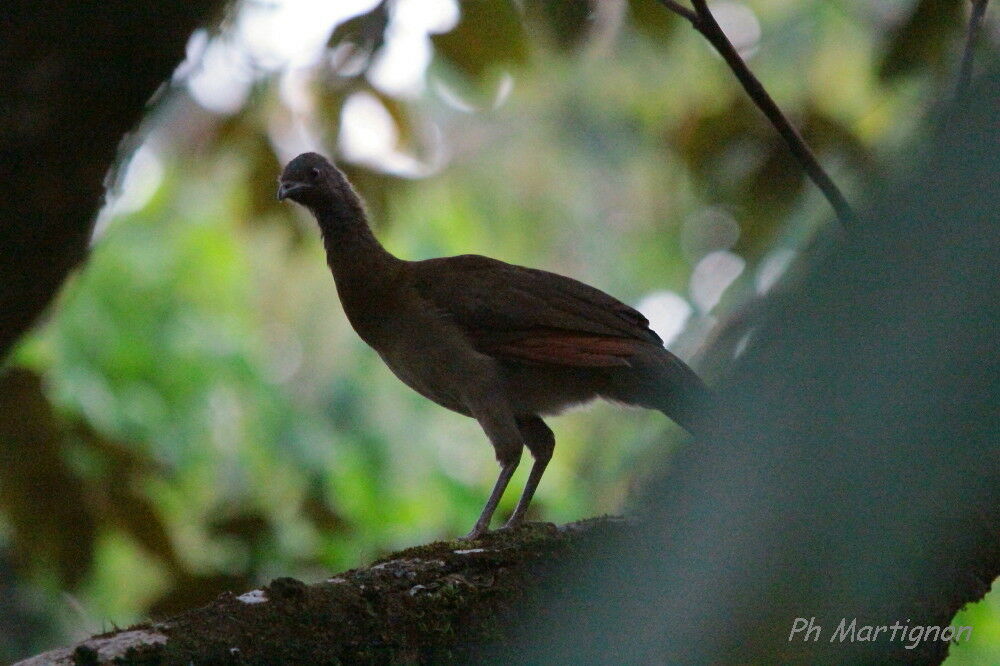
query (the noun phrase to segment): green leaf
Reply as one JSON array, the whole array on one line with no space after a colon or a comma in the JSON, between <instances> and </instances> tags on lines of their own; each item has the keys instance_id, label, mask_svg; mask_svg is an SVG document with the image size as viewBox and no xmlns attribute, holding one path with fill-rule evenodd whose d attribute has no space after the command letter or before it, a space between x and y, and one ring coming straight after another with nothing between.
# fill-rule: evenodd
<instances>
[{"instance_id":1,"label":"green leaf","mask_svg":"<svg viewBox=\"0 0 1000 666\"><path fill-rule=\"evenodd\" d=\"M10 368L0 378L0 509L13 528L15 558L29 569L54 573L62 584L70 588L78 584L90 567L97 527L88 505L88 496L84 484L67 464L63 454L65 435L62 425L43 392L40 376L24 369Z\"/></svg>"},{"instance_id":2,"label":"green leaf","mask_svg":"<svg viewBox=\"0 0 1000 666\"><path fill-rule=\"evenodd\" d=\"M644 35L658 42L667 42L671 39L678 24L679 16L668 10L655 0L628 0L629 9L634 26Z\"/></svg>"},{"instance_id":3,"label":"green leaf","mask_svg":"<svg viewBox=\"0 0 1000 666\"><path fill-rule=\"evenodd\" d=\"M328 42L329 47L335 47L345 42L353 43L370 54L375 52L383 45L385 38L385 31L389 21L388 2L383 0L370 11L359 15L340 24L333 32Z\"/></svg>"},{"instance_id":4,"label":"green leaf","mask_svg":"<svg viewBox=\"0 0 1000 666\"><path fill-rule=\"evenodd\" d=\"M562 0L556 3L549 0L528 0L524 4L529 24L540 28L546 38L556 47L563 50L571 50L584 41L589 31L594 7L591 0Z\"/></svg>"},{"instance_id":5,"label":"green leaf","mask_svg":"<svg viewBox=\"0 0 1000 666\"><path fill-rule=\"evenodd\" d=\"M467 0L461 3L461 19L454 30L431 37L437 53L466 75L478 79L497 67L523 65L528 59L528 48L521 18L509 0Z\"/></svg>"},{"instance_id":6,"label":"green leaf","mask_svg":"<svg viewBox=\"0 0 1000 666\"><path fill-rule=\"evenodd\" d=\"M953 0L918 0L915 8L907 19L890 31L885 52L879 67L879 75L882 80L890 80L913 74L922 69L935 69L950 68L952 63L948 55L952 52L962 21L964 3Z\"/></svg>"}]
</instances>

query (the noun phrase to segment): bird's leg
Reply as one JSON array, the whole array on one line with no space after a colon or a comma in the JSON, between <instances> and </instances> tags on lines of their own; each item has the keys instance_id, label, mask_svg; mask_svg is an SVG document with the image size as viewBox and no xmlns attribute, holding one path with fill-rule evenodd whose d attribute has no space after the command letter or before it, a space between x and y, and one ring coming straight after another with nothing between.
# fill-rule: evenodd
<instances>
[{"instance_id":1,"label":"bird's leg","mask_svg":"<svg viewBox=\"0 0 1000 666\"><path fill-rule=\"evenodd\" d=\"M480 516L472 530L462 539L466 540L473 540L479 538L488 531L490 522L498 504L513 474L517 467L518 460L506 464L502 464L500 473L492 492Z\"/></svg>"},{"instance_id":2,"label":"bird's leg","mask_svg":"<svg viewBox=\"0 0 1000 666\"><path fill-rule=\"evenodd\" d=\"M513 528L522 521L542 476L552 456L555 444L554 434L548 426L537 416L532 416L518 421L523 438L534 459L530 474L517 505L513 513L505 524L503 528Z\"/></svg>"},{"instance_id":3,"label":"bird's leg","mask_svg":"<svg viewBox=\"0 0 1000 666\"><path fill-rule=\"evenodd\" d=\"M468 541L478 538L488 531L490 522L500 500L520 460L524 442L514 417L505 409L500 409L494 404L476 416L494 447L501 470L490 496L480 516L472 530L463 538Z\"/></svg>"}]
</instances>

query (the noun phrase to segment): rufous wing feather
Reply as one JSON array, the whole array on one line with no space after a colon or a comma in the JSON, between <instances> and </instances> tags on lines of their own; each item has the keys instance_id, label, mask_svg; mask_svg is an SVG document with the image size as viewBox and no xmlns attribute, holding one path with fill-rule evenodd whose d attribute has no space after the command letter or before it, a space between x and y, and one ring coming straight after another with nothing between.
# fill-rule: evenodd
<instances>
[{"instance_id":1,"label":"rufous wing feather","mask_svg":"<svg viewBox=\"0 0 1000 666\"><path fill-rule=\"evenodd\" d=\"M483 341L478 347L484 352L496 357L523 362L581 367L597 367L630 366L629 358L637 352L637 346L644 343L632 339L560 331L556 332L539 332L502 340Z\"/></svg>"}]
</instances>

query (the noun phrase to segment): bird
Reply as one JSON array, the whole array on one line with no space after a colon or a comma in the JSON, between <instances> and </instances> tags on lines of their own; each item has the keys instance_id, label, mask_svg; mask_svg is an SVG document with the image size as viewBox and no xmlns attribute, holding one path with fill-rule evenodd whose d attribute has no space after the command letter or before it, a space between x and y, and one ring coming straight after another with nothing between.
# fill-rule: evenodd
<instances>
[{"instance_id":1,"label":"bird","mask_svg":"<svg viewBox=\"0 0 1000 666\"><path fill-rule=\"evenodd\" d=\"M351 326L403 383L438 405L477 420L493 447L501 471L477 522L464 539L473 541L487 533L498 504L526 448L534 460L518 503L504 528L520 525L555 448L555 436L542 418L596 398L660 411L690 432L699 420L698 408L709 392L697 373L667 349L641 313L604 292L568 277L473 254L409 261L395 257L374 237L363 202L342 171L320 154L308 151L290 160L279 177L278 201L292 200L309 210L318 224L336 290Z\"/></svg>"}]
</instances>

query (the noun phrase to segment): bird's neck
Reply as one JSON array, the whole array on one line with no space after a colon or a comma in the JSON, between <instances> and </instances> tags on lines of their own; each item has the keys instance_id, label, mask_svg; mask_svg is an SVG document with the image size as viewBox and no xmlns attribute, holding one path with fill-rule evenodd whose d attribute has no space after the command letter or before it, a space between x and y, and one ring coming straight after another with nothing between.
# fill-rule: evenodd
<instances>
[{"instance_id":1,"label":"bird's neck","mask_svg":"<svg viewBox=\"0 0 1000 666\"><path fill-rule=\"evenodd\" d=\"M351 293L359 294L382 287L392 278L401 262L384 248L372 232L360 202L350 202L341 206L327 206L315 210L315 215L320 227L329 266L335 278L342 300Z\"/></svg>"}]
</instances>

